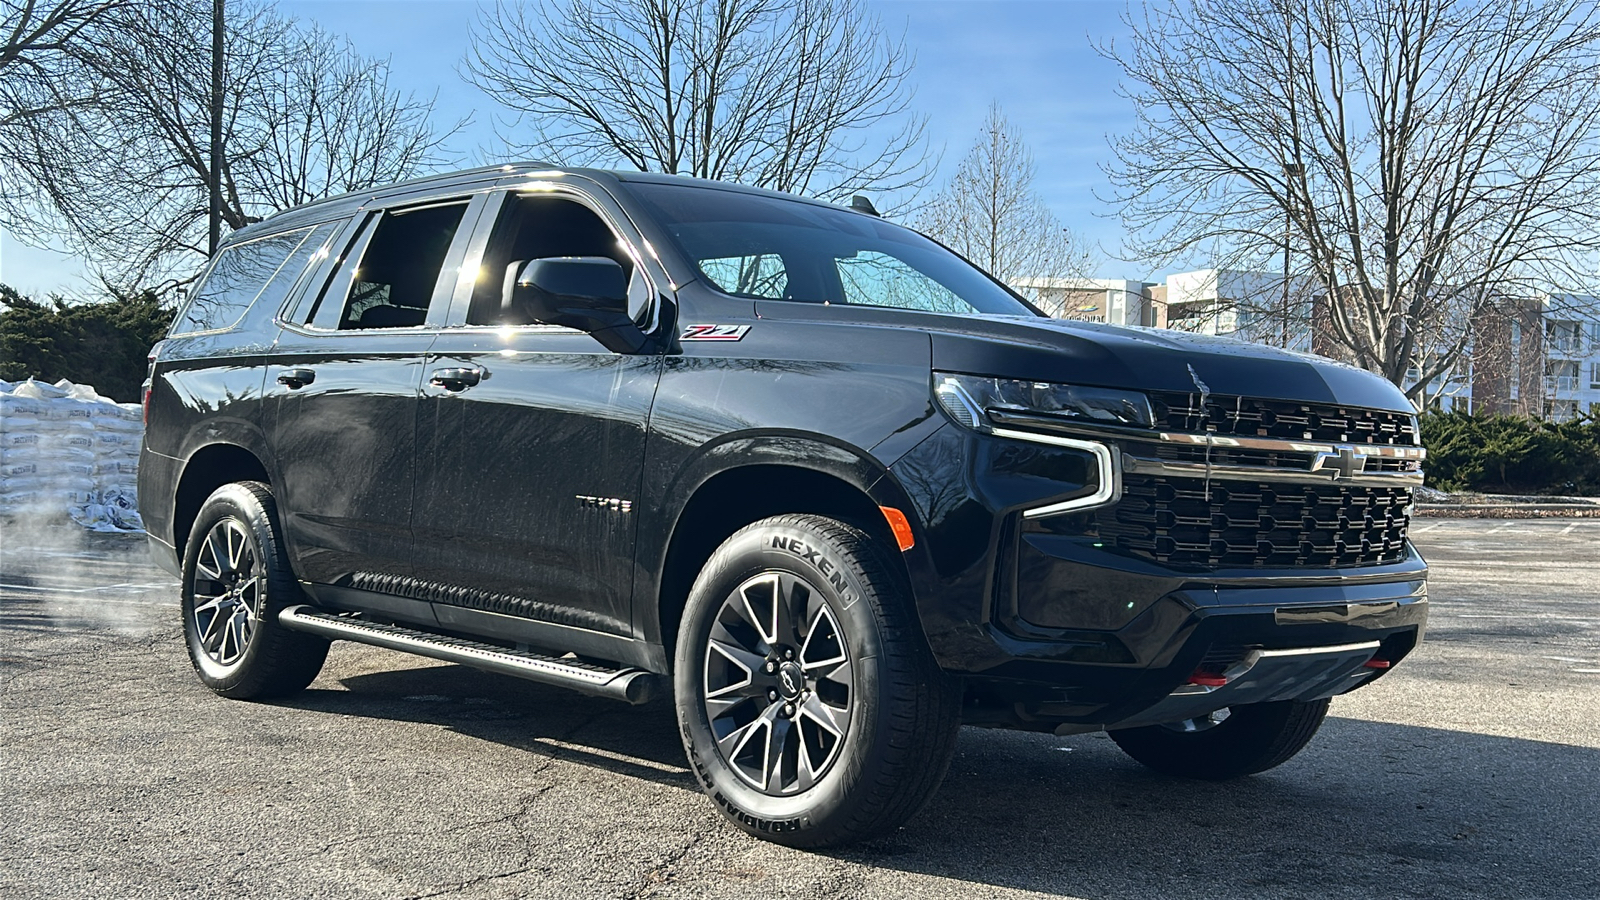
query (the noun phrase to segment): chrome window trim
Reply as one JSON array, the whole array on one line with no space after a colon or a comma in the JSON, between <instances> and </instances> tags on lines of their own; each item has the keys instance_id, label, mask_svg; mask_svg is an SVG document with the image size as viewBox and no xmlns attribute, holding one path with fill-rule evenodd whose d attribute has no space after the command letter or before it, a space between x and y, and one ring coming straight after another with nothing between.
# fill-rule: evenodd
<instances>
[{"instance_id":1,"label":"chrome window trim","mask_svg":"<svg viewBox=\"0 0 1600 900\"><path fill-rule=\"evenodd\" d=\"M997 437L1019 440L1088 452L1093 455L1097 463L1098 487L1093 494L1056 503L1024 510L1022 514L1024 518L1043 518L1111 504L1121 497L1120 467L1116 463L1116 449L1103 443L1050 435L996 428L991 433Z\"/></svg>"}]
</instances>

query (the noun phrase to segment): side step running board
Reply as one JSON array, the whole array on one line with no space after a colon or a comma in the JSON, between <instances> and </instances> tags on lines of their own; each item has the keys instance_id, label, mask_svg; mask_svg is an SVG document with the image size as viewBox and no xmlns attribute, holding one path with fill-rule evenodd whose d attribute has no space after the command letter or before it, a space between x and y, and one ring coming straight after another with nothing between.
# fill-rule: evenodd
<instances>
[{"instance_id":1,"label":"side step running board","mask_svg":"<svg viewBox=\"0 0 1600 900\"><path fill-rule=\"evenodd\" d=\"M279 616L280 623L293 630L382 647L573 689L589 694L623 700L633 704L647 703L655 695L658 679L654 674L637 668L611 669L570 659L565 659L396 626L331 615L306 605L297 605L283 610Z\"/></svg>"}]
</instances>

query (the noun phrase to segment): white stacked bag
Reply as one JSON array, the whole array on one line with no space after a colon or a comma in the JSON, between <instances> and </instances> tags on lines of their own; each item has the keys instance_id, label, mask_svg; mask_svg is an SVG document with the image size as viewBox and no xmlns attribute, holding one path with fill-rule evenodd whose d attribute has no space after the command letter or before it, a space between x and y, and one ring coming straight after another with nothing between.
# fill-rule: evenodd
<instances>
[{"instance_id":1,"label":"white stacked bag","mask_svg":"<svg viewBox=\"0 0 1600 900\"><path fill-rule=\"evenodd\" d=\"M142 532L136 504L136 474L143 429L142 413L138 404L118 404L97 394L93 388L63 380L52 385L30 380L14 384L0 381L0 516L57 523L69 520L97 532Z\"/></svg>"}]
</instances>

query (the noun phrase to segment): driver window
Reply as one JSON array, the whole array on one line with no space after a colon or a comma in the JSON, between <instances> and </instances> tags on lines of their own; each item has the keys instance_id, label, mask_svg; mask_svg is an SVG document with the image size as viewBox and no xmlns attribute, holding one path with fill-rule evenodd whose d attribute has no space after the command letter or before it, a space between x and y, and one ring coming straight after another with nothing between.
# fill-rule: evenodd
<instances>
[{"instance_id":1,"label":"driver window","mask_svg":"<svg viewBox=\"0 0 1600 900\"><path fill-rule=\"evenodd\" d=\"M510 198L503 207L486 248L467 318L467 325L533 325L517 318L509 302L517 273L529 260L554 257L605 257L617 261L629 275L629 311L637 321L648 310L649 286L621 242L599 215L581 203L565 197L540 194Z\"/></svg>"}]
</instances>

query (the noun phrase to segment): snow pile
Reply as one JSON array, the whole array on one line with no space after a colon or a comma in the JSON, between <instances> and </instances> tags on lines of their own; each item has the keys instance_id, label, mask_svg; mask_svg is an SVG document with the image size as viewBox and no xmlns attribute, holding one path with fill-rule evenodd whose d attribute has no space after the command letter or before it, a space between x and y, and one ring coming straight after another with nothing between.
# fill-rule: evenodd
<instances>
[{"instance_id":1,"label":"snow pile","mask_svg":"<svg viewBox=\"0 0 1600 900\"><path fill-rule=\"evenodd\" d=\"M40 519L47 524L69 519L91 530L105 532L143 531L136 505L136 475L143 430L141 408L136 404L118 404L97 394L92 387L63 380L51 385L30 380L14 384L0 381L0 514L14 518Z\"/></svg>"}]
</instances>

